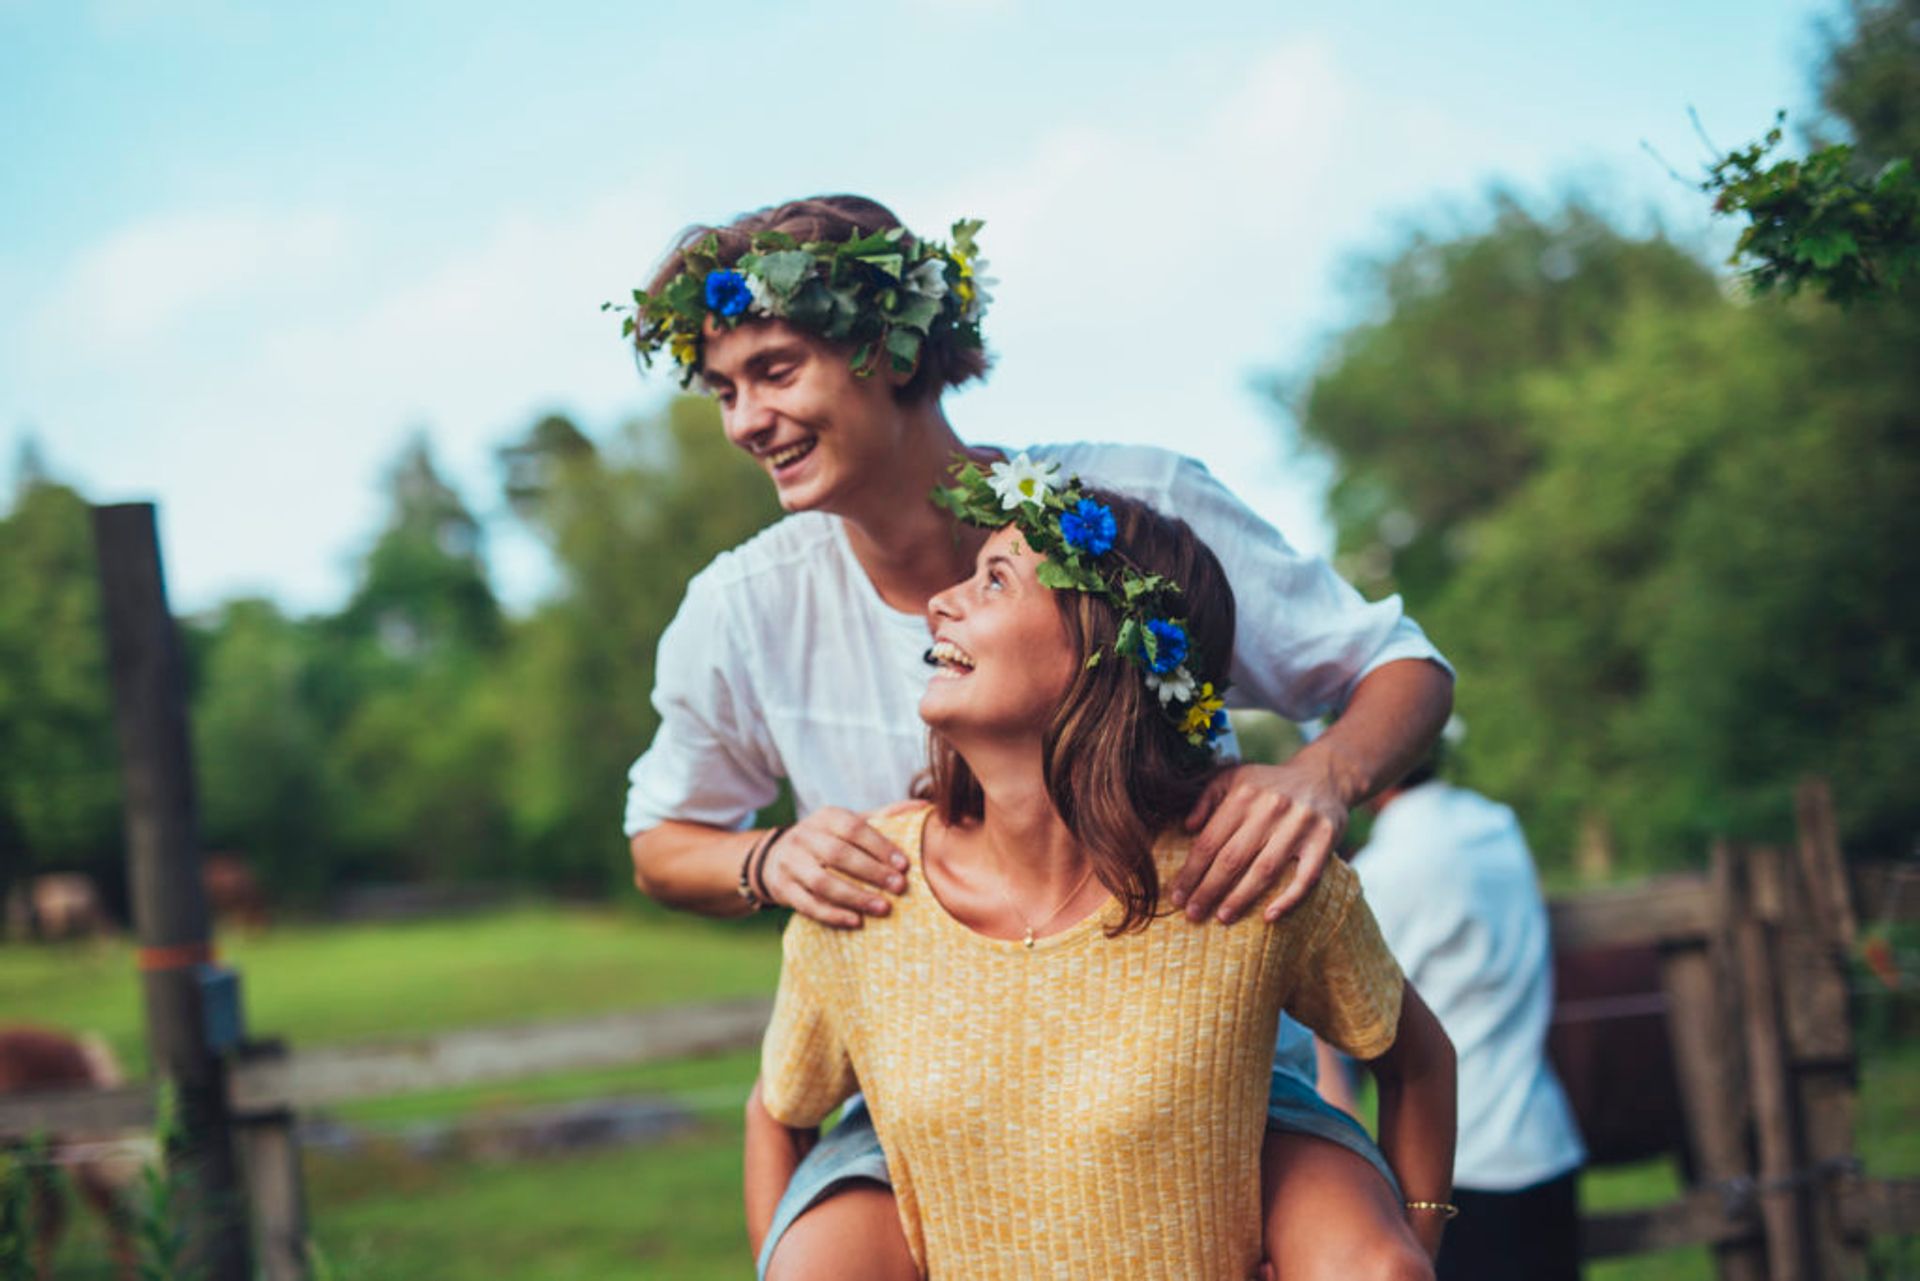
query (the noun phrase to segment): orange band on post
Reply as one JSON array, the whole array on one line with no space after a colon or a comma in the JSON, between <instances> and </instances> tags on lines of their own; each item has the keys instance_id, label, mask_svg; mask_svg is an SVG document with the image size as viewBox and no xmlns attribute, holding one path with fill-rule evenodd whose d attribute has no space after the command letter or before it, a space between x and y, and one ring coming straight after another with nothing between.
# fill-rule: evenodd
<instances>
[{"instance_id":1,"label":"orange band on post","mask_svg":"<svg viewBox=\"0 0 1920 1281\"><path fill-rule=\"evenodd\" d=\"M216 958L210 941L166 946L138 948L136 955L137 968L142 972L157 972L181 969L204 963L210 963Z\"/></svg>"}]
</instances>

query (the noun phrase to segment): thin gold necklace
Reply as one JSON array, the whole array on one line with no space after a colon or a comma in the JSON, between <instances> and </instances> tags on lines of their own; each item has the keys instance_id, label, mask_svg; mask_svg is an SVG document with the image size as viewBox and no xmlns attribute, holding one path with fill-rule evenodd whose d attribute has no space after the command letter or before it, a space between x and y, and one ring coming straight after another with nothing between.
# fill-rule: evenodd
<instances>
[{"instance_id":1,"label":"thin gold necklace","mask_svg":"<svg viewBox=\"0 0 1920 1281\"><path fill-rule=\"evenodd\" d=\"M1026 927L1022 945L1030 951L1035 945L1037 932L1046 928L1078 895L1093 875L1094 865L1090 859L1087 870L1069 893L1045 919L1036 924L1028 919L1018 904L1007 891L1002 862L996 849L995 854L996 872L999 876L996 887L1007 904Z\"/></svg>"}]
</instances>

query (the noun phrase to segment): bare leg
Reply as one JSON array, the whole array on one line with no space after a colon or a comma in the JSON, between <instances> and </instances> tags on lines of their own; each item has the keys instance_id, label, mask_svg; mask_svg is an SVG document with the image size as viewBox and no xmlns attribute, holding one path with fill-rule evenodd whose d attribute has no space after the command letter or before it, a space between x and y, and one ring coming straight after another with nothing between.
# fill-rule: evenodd
<instances>
[{"instance_id":1,"label":"bare leg","mask_svg":"<svg viewBox=\"0 0 1920 1281\"><path fill-rule=\"evenodd\" d=\"M868 1180L855 1180L835 1189L797 1218L780 1239L768 1265L767 1281L918 1281L919 1276L900 1225L895 1197L887 1186Z\"/></svg>"},{"instance_id":2,"label":"bare leg","mask_svg":"<svg viewBox=\"0 0 1920 1281\"><path fill-rule=\"evenodd\" d=\"M1433 1281L1433 1265L1418 1243L1391 1188L1365 1160L1330 1141L1307 1136L1269 1132L1262 1148L1262 1190L1266 1250L1280 1281Z\"/></svg>"}]
</instances>

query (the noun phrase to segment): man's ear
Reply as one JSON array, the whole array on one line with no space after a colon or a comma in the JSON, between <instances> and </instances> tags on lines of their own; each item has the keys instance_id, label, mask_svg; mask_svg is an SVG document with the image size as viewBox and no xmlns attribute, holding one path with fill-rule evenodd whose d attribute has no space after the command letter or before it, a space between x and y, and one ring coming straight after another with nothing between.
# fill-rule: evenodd
<instances>
[{"instance_id":1,"label":"man's ear","mask_svg":"<svg viewBox=\"0 0 1920 1281\"><path fill-rule=\"evenodd\" d=\"M882 363L889 386L897 393L912 381L919 369L921 355L917 355L912 365L903 371L897 368L888 354L884 352L877 352L875 359Z\"/></svg>"}]
</instances>

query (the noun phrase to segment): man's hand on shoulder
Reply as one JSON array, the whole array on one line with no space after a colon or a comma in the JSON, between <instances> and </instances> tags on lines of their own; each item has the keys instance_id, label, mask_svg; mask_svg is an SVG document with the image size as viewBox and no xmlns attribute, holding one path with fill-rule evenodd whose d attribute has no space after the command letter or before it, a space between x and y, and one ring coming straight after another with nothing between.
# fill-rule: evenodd
<instances>
[{"instance_id":1,"label":"man's hand on shoulder","mask_svg":"<svg viewBox=\"0 0 1920 1281\"><path fill-rule=\"evenodd\" d=\"M767 855L760 877L771 900L824 924L839 928L859 928L866 916L882 916L892 909L880 891L897 894L906 890L905 872L908 866L905 856L858 813L828 806L799 821L777 841Z\"/></svg>"},{"instance_id":2,"label":"man's hand on shoulder","mask_svg":"<svg viewBox=\"0 0 1920 1281\"><path fill-rule=\"evenodd\" d=\"M1171 900L1196 922L1213 913L1221 922L1232 922L1273 891L1293 863L1299 864L1290 884L1267 908L1263 916L1270 923L1298 904L1316 883L1348 822L1348 807L1335 778L1316 753L1308 751L1281 765L1238 765L1216 775L1186 821L1186 830L1194 835L1189 855L1170 886Z\"/></svg>"}]
</instances>

